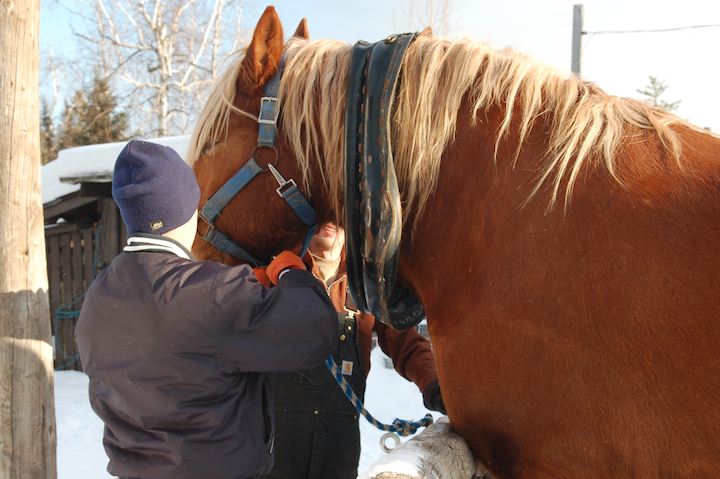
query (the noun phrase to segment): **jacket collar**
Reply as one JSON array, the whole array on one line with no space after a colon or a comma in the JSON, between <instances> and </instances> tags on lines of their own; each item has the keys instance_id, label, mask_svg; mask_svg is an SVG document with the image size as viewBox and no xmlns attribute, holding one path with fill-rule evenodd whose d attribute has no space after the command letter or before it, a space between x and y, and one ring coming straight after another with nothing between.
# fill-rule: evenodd
<instances>
[{"instance_id":1,"label":"jacket collar","mask_svg":"<svg viewBox=\"0 0 720 479\"><path fill-rule=\"evenodd\" d=\"M163 236L144 233L131 233L127 239L127 244L122 250L126 252L167 252L191 261L196 261L191 252L178 242L170 238Z\"/></svg>"}]
</instances>

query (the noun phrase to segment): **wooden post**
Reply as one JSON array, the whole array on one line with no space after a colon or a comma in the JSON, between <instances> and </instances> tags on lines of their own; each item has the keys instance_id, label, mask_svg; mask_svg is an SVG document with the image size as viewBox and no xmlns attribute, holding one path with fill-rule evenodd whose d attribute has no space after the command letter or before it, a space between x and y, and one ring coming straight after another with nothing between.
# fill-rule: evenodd
<instances>
[{"instance_id":1,"label":"wooden post","mask_svg":"<svg viewBox=\"0 0 720 479\"><path fill-rule=\"evenodd\" d=\"M42 202L41 198L38 89L39 81L39 0L5 0L0 5L0 408L0 479L56 479L56 430L53 389L54 374L53 369Z\"/></svg>"},{"instance_id":2,"label":"wooden post","mask_svg":"<svg viewBox=\"0 0 720 479\"><path fill-rule=\"evenodd\" d=\"M578 77L580 77L581 71L581 55L583 27L583 10L584 6L581 4L573 5L573 30L571 58L571 71Z\"/></svg>"}]
</instances>

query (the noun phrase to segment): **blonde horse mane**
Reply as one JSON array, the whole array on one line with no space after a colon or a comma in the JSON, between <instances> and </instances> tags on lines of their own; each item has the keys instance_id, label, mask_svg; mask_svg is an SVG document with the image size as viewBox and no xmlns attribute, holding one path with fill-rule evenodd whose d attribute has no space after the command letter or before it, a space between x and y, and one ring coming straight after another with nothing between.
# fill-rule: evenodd
<instances>
[{"instance_id":1,"label":"blonde horse mane","mask_svg":"<svg viewBox=\"0 0 720 479\"><path fill-rule=\"evenodd\" d=\"M502 107L505 113L496 138L495 149L510 132L511 121L517 125L519 137L516 158L536 119L541 115L550 117L551 130L546 164L528 201L548 179L554 184L550 207L557 201L563 180L567 181L564 198L567 203L582 165L600 157L611 174L617 178L614 157L630 127L654 131L676 159L680 162L680 142L671 125L687 123L673 115L639 101L611 96L595 86L577 80L512 49L498 50L490 45L465 36L449 39L424 35L412 42L407 52L393 116L392 146L397 176L405 210L416 204L420 216L436 184L442 154L454 138L458 111L465 95L470 99L474 123L482 121L478 113L493 105ZM336 215L342 211L344 173L346 84L352 46L346 43L330 40L309 41L293 37L286 46L286 62L280 89L281 130L297 158L304 175L304 189L317 179L310 178L311 161L318 161L324 187L335 204ZM248 115L232 106L235 84L242 54L216 84L201 115L190 143L189 160L191 164L197 159L203 146L219 141L226 135L228 118L232 112ZM513 117L516 106L521 104L519 122Z\"/></svg>"}]
</instances>

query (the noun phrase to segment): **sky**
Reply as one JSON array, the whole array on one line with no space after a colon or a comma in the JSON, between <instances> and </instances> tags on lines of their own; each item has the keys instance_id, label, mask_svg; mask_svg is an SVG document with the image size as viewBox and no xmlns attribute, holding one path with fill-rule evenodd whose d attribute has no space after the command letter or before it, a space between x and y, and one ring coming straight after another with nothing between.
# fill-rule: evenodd
<instances>
[{"instance_id":1,"label":"sky","mask_svg":"<svg viewBox=\"0 0 720 479\"><path fill-rule=\"evenodd\" d=\"M677 114L697 125L720 133L720 90L717 86L720 75L720 63L716 60L720 43L720 3L716 0L685 0L681 2L633 0L452 0L453 11L450 20L452 33L468 33L499 48L512 47L564 71L570 70L573 14L573 4L582 4L584 14L581 61L581 77L596 84L613 95L644 99L636 90L649 86L649 76L654 76L668 87L661 98L668 102L681 101ZM330 0L277 0L272 2L282 21L286 37L292 34L302 18L307 18L311 39L330 38L353 43L360 39L373 42L398 32L421 30L426 25L408 25L401 22L409 1L365 0L361 2ZM72 48L67 16L58 4L69 0L44 0L41 12L41 50L52 38L56 52ZM247 0L242 23L251 30L267 4L252 0ZM646 31L701 26L716 26L661 32ZM641 33L598 33L637 31Z\"/></svg>"},{"instance_id":2,"label":"sky","mask_svg":"<svg viewBox=\"0 0 720 479\"><path fill-rule=\"evenodd\" d=\"M90 407L88 396L88 378L84 373L76 371L56 371L55 376L55 397L57 432L57 451L58 479L111 479L112 477L106 470L108 459L102 446L103 424ZM422 419L427 413L431 413L436 421L440 417L439 413L426 410L422 403L422 396L415 385L399 376L393 369L384 366L386 356L376 346L371 354L371 370L368 379L365 405L368 411L381 422L389 424L396 418L415 421ZM375 428L361 417L361 454L359 472L365 471L376 461L385 456L378 443L384 432ZM385 442L390 448L395 444L390 440ZM403 444L408 439L402 438Z\"/></svg>"}]
</instances>

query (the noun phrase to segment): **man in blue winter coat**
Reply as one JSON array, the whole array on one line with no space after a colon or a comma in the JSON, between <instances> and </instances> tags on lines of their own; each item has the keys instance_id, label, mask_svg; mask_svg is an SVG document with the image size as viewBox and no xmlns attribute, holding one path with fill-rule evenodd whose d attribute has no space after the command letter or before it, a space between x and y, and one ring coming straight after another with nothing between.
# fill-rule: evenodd
<instances>
[{"instance_id":1,"label":"man in blue winter coat","mask_svg":"<svg viewBox=\"0 0 720 479\"><path fill-rule=\"evenodd\" d=\"M86 296L75 333L83 367L90 379L89 391L92 408L105 423L104 446L110 460L107 471L123 479L245 479L265 474L273 467L273 404L265 372L309 368L322 364L337 342L338 331L336 310L318 280L305 270L302 261L290 252L284 252L266 269L275 288L260 285L249 266L230 267L214 262L196 262L189 251L195 237L200 191L192 169L170 148L142 141L131 141L116 159L112 191L129 232L126 248L93 282Z\"/></svg>"}]
</instances>

